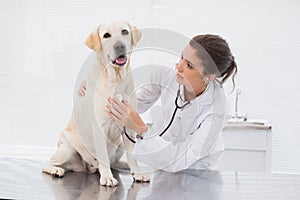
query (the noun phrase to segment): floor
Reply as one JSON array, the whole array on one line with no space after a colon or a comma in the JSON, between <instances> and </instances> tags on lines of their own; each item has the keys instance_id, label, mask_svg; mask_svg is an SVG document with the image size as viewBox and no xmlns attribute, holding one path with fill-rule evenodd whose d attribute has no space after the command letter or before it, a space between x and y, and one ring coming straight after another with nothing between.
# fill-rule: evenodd
<instances>
[{"instance_id":1,"label":"floor","mask_svg":"<svg viewBox=\"0 0 300 200\"><path fill-rule=\"evenodd\" d=\"M300 175L286 174L259 174L232 172L204 171L198 170L188 170L176 173L169 173L161 171L157 171L150 174L151 178L151 183L133 183L133 179L128 172L123 172L113 171L114 175L119 180L119 186L115 187L109 187L99 186L99 174L93 174L79 173L71 172L66 174L64 178L56 178L46 174L41 173L41 169L45 161L23 159L11 158L0 158L0 199L26 199L35 200L46 199L69 200L80 199L89 200L102 199L100 200L112 199L110 200L128 199L132 200L139 199L164 199L181 200L185 199L190 200L194 199L213 200L296 200L300 200Z\"/></svg>"}]
</instances>

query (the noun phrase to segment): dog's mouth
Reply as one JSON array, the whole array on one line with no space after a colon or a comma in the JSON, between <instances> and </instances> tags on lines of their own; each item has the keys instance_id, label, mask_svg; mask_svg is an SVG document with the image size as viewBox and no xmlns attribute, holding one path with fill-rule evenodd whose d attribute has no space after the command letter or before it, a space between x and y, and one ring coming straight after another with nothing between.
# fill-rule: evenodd
<instances>
[{"instance_id":1,"label":"dog's mouth","mask_svg":"<svg viewBox=\"0 0 300 200\"><path fill-rule=\"evenodd\" d=\"M119 56L114 60L111 62L116 65L121 66L125 65L127 61L127 57L125 55L121 55Z\"/></svg>"}]
</instances>

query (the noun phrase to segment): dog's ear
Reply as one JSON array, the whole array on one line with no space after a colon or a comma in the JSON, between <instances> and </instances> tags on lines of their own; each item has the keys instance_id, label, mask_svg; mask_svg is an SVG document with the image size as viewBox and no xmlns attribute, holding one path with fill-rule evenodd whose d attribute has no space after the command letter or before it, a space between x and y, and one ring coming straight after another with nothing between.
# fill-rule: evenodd
<instances>
[{"instance_id":1,"label":"dog's ear","mask_svg":"<svg viewBox=\"0 0 300 200\"><path fill-rule=\"evenodd\" d=\"M133 25L129 23L128 23L131 30L131 37L133 45L136 46L137 43L140 39L142 35L142 33L138 28Z\"/></svg>"},{"instance_id":2,"label":"dog's ear","mask_svg":"<svg viewBox=\"0 0 300 200\"><path fill-rule=\"evenodd\" d=\"M85 45L91 49L97 52L98 50L99 52L102 48L101 41L99 35L99 28L98 26L95 30L90 33L88 37L85 41Z\"/></svg>"}]
</instances>

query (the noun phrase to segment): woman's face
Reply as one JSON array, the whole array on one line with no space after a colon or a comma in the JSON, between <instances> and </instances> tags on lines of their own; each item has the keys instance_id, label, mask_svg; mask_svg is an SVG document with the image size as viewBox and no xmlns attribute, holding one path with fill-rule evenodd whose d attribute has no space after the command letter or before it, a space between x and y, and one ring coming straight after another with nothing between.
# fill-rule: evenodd
<instances>
[{"instance_id":1,"label":"woman's face","mask_svg":"<svg viewBox=\"0 0 300 200\"><path fill-rule=\"evenodd\" d=\"M180 84L184 85L186 89L190 92L193 92L196 96L203 92L207 84L204 79L203 75L204 68L202 64L202 60L196 56L196 50L188 44L184 49L182 53L181 59L176 67L177 70L176 81Z\"/></svg>"}]
</instances>

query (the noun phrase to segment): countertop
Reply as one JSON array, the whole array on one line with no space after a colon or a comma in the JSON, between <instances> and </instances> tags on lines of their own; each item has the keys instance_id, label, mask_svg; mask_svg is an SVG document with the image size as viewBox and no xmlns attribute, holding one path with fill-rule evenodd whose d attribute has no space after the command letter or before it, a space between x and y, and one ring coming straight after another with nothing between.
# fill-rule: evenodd
<instances>
[{"instance_id":1,"label":"countertop","mask_svg":"<svg viewBox=\"0 0 300 200\"><path fill-rule=\"evenodd\" d=\"M194 199L213 200L300 200L300 175L290 174L248 173L193 170L187 170L175 173L170 173L162 171L152 171L148 174L151 176L151 183L133 183L133 179L128 172L121 172L113 170L114 175L118 180L120 184L116 187L109 187L99 186L99 174L93 174L70 172L66 174L64 178L56 178L46 174L41 173L41 169L45 162L42 160L34 160L11 158L0 158L0 198L5 199L48 199L67 200L82 199L86 200L93 199L99 199L103 200L110 199L175 199L186 199L190 200Z\"/></svg>"},{"instance_id":2,"label":"countertop","mask_svg":"<svg viewBox=\"0 0 300 200\"><path fill-rule=\"evenodd\" d=\"M245 121L242 119L237 119L231 118L227 124L224 128L225 129L248 129L265 130L270 130L272 129L272 125L271 124L268 120L260 119L248 119Z\"/></svg>"}]
</instances>

